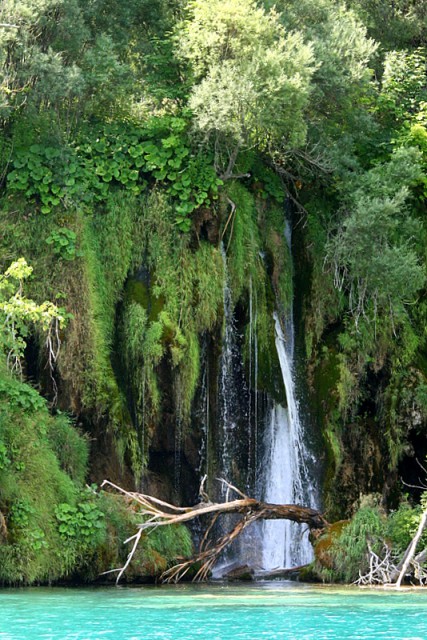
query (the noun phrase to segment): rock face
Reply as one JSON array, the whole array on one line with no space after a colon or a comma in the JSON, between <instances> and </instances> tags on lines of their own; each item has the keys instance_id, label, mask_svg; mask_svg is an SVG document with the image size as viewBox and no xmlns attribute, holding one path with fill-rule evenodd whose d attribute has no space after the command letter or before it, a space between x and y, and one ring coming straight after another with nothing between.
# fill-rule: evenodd
<instances>
[{"instance_id":1,"label":"rock face","mask_svg":"<svg viewBox=\"0 0 427 640\"><path fill-rule=\"evenodd\" d=\"M226 580L231 581L250 581L254 580L255 572L253 568L246 565L241 566L237 567L228 572L223 576Z\"/></svg>"}]
</instances>

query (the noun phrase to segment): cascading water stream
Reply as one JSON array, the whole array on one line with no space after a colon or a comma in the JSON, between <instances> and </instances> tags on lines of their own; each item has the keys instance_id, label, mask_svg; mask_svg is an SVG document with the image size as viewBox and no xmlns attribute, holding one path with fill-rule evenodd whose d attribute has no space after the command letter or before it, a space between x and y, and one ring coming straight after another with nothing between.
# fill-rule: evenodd
<instances>
[{"instance_id":1,"label":"cascading water stream","mask_svg":"<svg viewBox=\"0 0 427 640\"><path fill-rule=\"evenodd\" d=\"M298 403L296 399L292 367L292 353L287 353L285 338L278 316L275 314L276 347L280 363L288 404L287 408L275 403L272 407L265 436L266 449L263 467L265 471L263 479L264 491L263 498L266 502L289 504L295 503L315 507L315 494L307 465L309 454L304 443L304 433L301 423ZM263 526L263 554L262 563L264 569L289 568L310 562L312 558L312 549L309 541L307 527L287 521L266 521ZM289 345L293 342L290 336Z\"/></svg>"},{"instance_id":2,"label":"cascading water stream","mask_svg":"<svg viewBox=\"0 0 427 640\"><path fill-rule=\"evenodd\" d=\"M294 353L295 333L294 328L293 305L291 304L283 331L278 314L274 313L275 331L275 343L287 399L287 408L277 403L272 404L266 427L262 479L262 497L266 502L288 504L300 504L315 508L317 504L316 494L308 463L314 460L305 444L306 436L301 419L300 408L295 392ZM272 570L276 568L289 568L306 564L312 560L313 552L308 536L307 526L284 521L264 521L263 528L262 566L266 570ZM287 223L285 227L285 236L290 253L292 237L291 225Z\"/></svg>"},{"instance_id":3,"label":"cascading water stream","mask_svg":"<svg viewBox=\"0 0 427 640\"><path fill-rule=\"evenodd\" d=\"M310 456L304 441L304 433L295 392L293 369L294 332L292 308L283 330L277 313L274 315L275 343L287 399L287 407L272 401L258 409L258 391L257 299L250 281L249 286L249 315L248 352L249 383L245 379L241 350L242 346L232 302L232 294L229 286L226 255L223 249L224 273L224 287L223 298L224 322L218 372L217 394L218 406L217 428L213 433L215 445L211 465L207 463L209 431L209 369L203 371L201 401L202 442L200 452L200 476L204 470L215 477L221 477L238 486L247 486L248 493L254 495L253 490L265 501L275 503L295 503L315 507L316 499L309 471ZM266 521L246 531L237 544L226 552L214 573L217 578L234 565L247 564L267 570L292 567L307 563L312 559L312 550L306 526L284 521ZM220 528L221 534L230 528L230 520L224 519ZM257 442L257 433L264 424L262 442ZM260 469L256 488L254 481L256 467ZM216 498L223 501L226 493L224 489Z\"/></svg>"},{"instance_id":4,"label":"cascading water stream","mask_svg":"<svg viewBox=\"0 0 427 640\"><path fill-rule=\"evenodd\" d=\"M200 479L209 474L210 463L209 454L210 422L210 408L209 404L210 396L210 382L209 359L207 353L207 344L205 338L202 348L202 357L201 359L203 364L201 380L201 392L197 414L197 418L200 428L202 436L199 451L199 464L197 471Z\"/></svg>"}]
</instances>

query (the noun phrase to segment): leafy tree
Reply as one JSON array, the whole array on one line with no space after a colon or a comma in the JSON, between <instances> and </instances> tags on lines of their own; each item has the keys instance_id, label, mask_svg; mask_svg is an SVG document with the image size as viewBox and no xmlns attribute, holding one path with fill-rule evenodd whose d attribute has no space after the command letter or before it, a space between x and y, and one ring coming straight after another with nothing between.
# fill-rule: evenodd
<instances>
[{"instance_id":1,"label":"leafy tree","mask_svg":"<svg viewBox=\"0 0 427 640\"><path fill-rule=\"evenodd\" d=\"M297 153L289 154L285 161L291 162L290 173L300 176L303 181L322 178L325 173L345 171L358 164L361 147L364 153L373 145L376 125L367 107L372 99L372 65L376 55L377 45L367 34L366 27L353 10L337 0L279 0L279 2L266 1L267 7L275 6L282 26L288 32L299 32L305 41L311 45L316 65L311 82L312 88L306 114L308 132L306 149L303 155Z\"/></svg>"},{"instance_id":2,"label":"leafy tree","mask_svg":"<svg viewBox=\"0 0 427 640\"><path fill-rule=\"evenodd\" d=\"M304 43L302 36L297 33L286 33L275 11L265 11L252 0L213 0L197 0L187 5L188 18L179 25L176 33L177 55L191 65L194 81L188 104L194 113L196 127L205 138L216 141L218 169L227 177L231 177L239 149L255 146L264 150L282 145L288 148L304 143L306 131L304 115L310 92L310 81L315 68L312 47Z\"/></svg>"},{"instance_id":3,"label":"leafy tree","mask_svg":"<svg viewBox=\"0 0 427 640\"><path fill-rule=\"evenodd\" d=\"M395 151L389 162L380 164L358 178L355 187L348 195L348 212L340 223L337 233L330 241L328 247L329 254L335 265L335 277L337 286L348 291L350 311L357 319L369 309L375 313L385 311L398 315L403 310L402 303L412 303L425 282L425 275L414 239L420 232L420 226L416 219L410 215L407 204L410 194L409 188L423 179L420 152L413 148L400 148Z\"/></svg>"},{"instance_id":4,"label":"leafy tree","mask_svg":"<svg viewBox=\"0 0 427 640\"><path fill-rule=\"evenodd\" d=\"M382 78L381 89L378 101L378 107L379 116L387 127L392 131L396 128L401 126L415 117L427 100L427 65L426 52L424 48L418 48L413 50L393 51L387 53L384 60L384 72Z\"/></svg>"},{"instance_id":5,"label":"leafy tree","mask_svg":"<svg viewBox=\"0 0 427 640\"><path fill-rule=\"evenodd\" d=\"M427 43L427 6L425 2L418 0L351 0L350 5L356 10L367 27L371 36L383 44L386 49L404 48L410 46L419 46Z\"/></svg>"},{"instance_id":6,"label":"leafy tree","mask_svg":"<svg viewBox=\"0 0 427 640\"><path fill-rule=\"evenodd\" d=\"M279 12L280 22L287 31L297 31L303 34L305 40L312 45L317 66L313 78L317 91L314 98L319 104L313 104L313 108L324 108L326 100L333 100L341 106L343 96L349 93L355 87L363 93L363 82L370 79L372 74L368 66L377 48L377 44L367 36L366 27L352 10L341 3L333 0L296 0L286 1L280 0L273 5ZM333 113L329 110L328 117L334 117Z\"/></svg>"}]
</instances>

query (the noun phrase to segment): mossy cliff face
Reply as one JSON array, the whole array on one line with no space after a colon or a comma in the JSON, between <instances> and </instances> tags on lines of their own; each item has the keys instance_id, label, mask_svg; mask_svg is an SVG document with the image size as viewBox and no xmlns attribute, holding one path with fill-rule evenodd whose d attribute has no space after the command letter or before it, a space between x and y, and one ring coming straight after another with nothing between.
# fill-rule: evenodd
<instances>
[{"instance_id":1,"label":"mossy cliff face","mask_svg":"<svg viewBox=\"0 0 427 640\"><path fill-rule=\"evenodd\" d=\"M4 202L1 210L3 270L8 266L6 257L20 251L33 266L35 276L28 285L28 294L37 299L59 298L71 315L69 325L59 336L62 346L51 376L45 367L46 356L43 335L35 333L28 341L24 371L49 401L58 393L54 414L61 410L71 417L51 417L46 404L36 392L42 411L29 418L18 404L4 424L1 507L2 554L6 554L1 581L15 583L47 582L62 579L91 579L100 571L122 564L117 545L130 534L137 517L125 516L117 501L82 490L86 479L99 483L106 477L131 489L143 487L166 499L194 502L202 472L216 474L218 441L215 425L219 419L219 379L225 320L224 288L230 291L230 309L235 321L239 383L242 389L239 423L242 451L235 463L236 478L242 486L248 486L248 468L254 461L253 434L247 432L256 404L261 423L267 396L286 403L274 342L273 310L287 310L291 296L291 268L284 236L284 219L282 207L256 197L241 185L232 183L221 201L200 218L193 234L177 233L174 210L165 195L154 190L139 197L114 192L106 203L90 209L71 208L42 219L17 198ZM132 571L135 577L161 571L181 550L160 536L152 548L144 544L137 564ZM18 415L23 424L38 421L44 448L31 462L32 475L21 460L24 445L8 429ZM32 493L39 465L53 474L43 504ZM210 408L210 434L199 410L202 403ZM77 535L75 547L71 543L78 529L87 524L87 545ZM175 537L177 546L190 549L185 531ZM58 433L59 440L45 440L44 432ZM231 224L225 229L232 200L233 206ZM204 382L208 368L210 381L208 388ZM70 549L61 560L61 547ZM19 394L25 394L26 385L21 384ZM23 532L29 525L31 539Z\"/></svg>"},{"instance_id":2,"label":"mossy cliff face","mask_svg":"<svg viewBox=\"0 0 427 640\"><path fill-rule=\"evenodd\" d=\"M104 206L88 211L70 209L41 222L22 202L3 203L2 222L7 233L1 239L4 256L19 250L34 267L36 276L29 284L29 292L35 299L61 297L73 318L61 335L61 351L53 373L58 389L58 408L70 413L87 440L83 440L70 426L63 426L72 460L83 456L78 478L71 463L61 462L61 452L52 441L45 446L50 468L65 466L48 495L50 505L40 505L23 489L28 480L19 460L13 472L19 481L11 493L3 489L0 511L8 568L2 580L16 582L56 580L67 575L89 577L95 552L100 553L102 568L121 559L112 542L119 529L118 503L94 502L90 495L80 494L88 456L88 478L98 483L106 477L131 489L142 488L164 498L188 503L196 500L201 475L215 477L221 464L221 366L226 322L225 291L234 326L235 354L234 383L240 391L235 400L237 447L230 472L238 485L254 488L255 440L261 441L266 412L271 401L287 403L275 347L273 312L277 310L285 317L294 298L298 361L297 374L315 447L324 473L324 503L331 520L348 515L360 493L382 492L391 505L395 500L399 463L406 469L425 424L422 400L425 382L422 350L403 351L403 338L391 348L386 334L356 333L342 311L342 302L316 254L317 230L309 216L306 226L294 221L294 296L292 284L292 264L284 233L284 207L233 181L217 204L198 216L194 234L177 234L173 207L163 193L153 190L139 197L114 194ZM72 554L65 564L48 569L51 555L60 546L86 512L93 525L84 557ZM52 380L44 368L45 355L42 336L33 335L27 348L26 372L49 400L53 397ZM166 541L162 551L146 548L138 561L141 570L160 570L174 556ZM69 255L49 240L64 224L73 234ZM10 475L13 450L21 451L22 444L16 444L5 431L4 467ZM35 541L23 539L18 519L34 519ZM29 546L28 572L15 562L23 544ZM66 418L51 418L45 407L42 423L70 425ZM45 513L50 530L37 523L40 513ZM125 518L126 538L134 521ZM35 559L39 549L45 560Z\"/></svg>"},{"instance_id":3,"label":"mossy cliff face","mask_svg":"<svg viewBox=\"0 0 427 640\"><path fill-rule=\"evenodd\" d=\"M231 312L234 318L237 344L236 383L241 390L235 409L242 439L242 450L251 436L248 432L248 406L255 406L248 396L263 392L286 403L274 342L273 310L290 304L285 292L278 300L274 290L280 291L279 280L290 282L291 272L286 258L283 210L272 216L274 224L264 226L265 206L257 206L251 193L236 183L229 187L228 199L234 204L231 211L225 198L198 227L196 236L176 236L172 207L156 192L149 197L143 216L145 233L142 265L129 277L117 315L117 340L122 380L142 453L144 471L141 477L145 487L159 489L170 498L195 500L202 466L205 462L213 473L219 467L214 462L220 447L215 425L220 421L219 378L223 336L225 329L224 300L225 290L229 291ZM203 403L213 429L206 435L206 420L201 417ZM233 217L227 233L218 233L231 213ZM257 342L257 365L256 386L254 379L254 346ZM242 460L238 466L247 468L248 462Z\"/></svg>"},{"instance_id":4,"label":"mossy cliff face","mask_svg":"<svg viewBox=\"0 0 427 640\"><path fill-rule=\"evenodd\" d=\"M407 482L414 478L415 456L422 460L426 455L425 439L427 424L422 391L426 383L426 372L423 342L415 335L418 330L415 319L411 326L405 322L393 328L387 318L379 317L371 323L362 317L357 323L346 310L345 301L334 285L333 274L321 257L326 235L316 218L310 214L310 207L315 206L310 202L305 226L297 225L295 232L297 288L301 297L296 309L300 338L306 360L306 375L311 411L324 438L318 449L323 452L324 474L324 506L331 521L352 515L361 495L372 493L381 493L385 506L395 508L398 504L402 489L400 477L403 472ZM317 207L325 206L319 200Z\"/></svg>"}]
</instances>

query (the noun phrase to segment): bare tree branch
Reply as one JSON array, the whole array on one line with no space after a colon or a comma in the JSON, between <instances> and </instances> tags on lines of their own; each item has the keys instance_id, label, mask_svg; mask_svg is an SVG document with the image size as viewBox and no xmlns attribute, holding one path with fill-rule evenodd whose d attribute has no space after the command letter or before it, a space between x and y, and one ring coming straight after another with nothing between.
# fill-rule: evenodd
<instances>
[{"instance_id":1,"label":"bare tree branch","mask_svg":"<svg viewBox=\"0 0 427 640\"><path fill-rule=\"evenodd\" d=\"M129 492L106 480L102 483L102 487L108 486L122 493L130 503L138 505L138 513L143 520L138 526L138 532L125 542L133 542L132 548L123 567L112 571L117 571L119 580L129 565L141 539L142 531L152 531L161 526L186 523L200 516L210 516L211 518L201 542L198 553L190 559L186 559L164 572L160 579L165 582L179 582L196 562L201 564L192 580L197 581L206 580L219 556L230 543L235 539L251 524L260 519L287 519L295 522L307 524L313 534L317 535L329 524L317 510L299 505L277 504L266 503L249 497L224 479L216 479L228 488L225 501L221 503L212 503L204 489L206 477L202 480L200 488L201 502L192 507L179 507L145 494ZM218 540L210 541L209 538L219 517L226 514L234 514L240 517L231 530ZM238 497L230 500L230 494Z\"/></svg>"}]
</instances>

